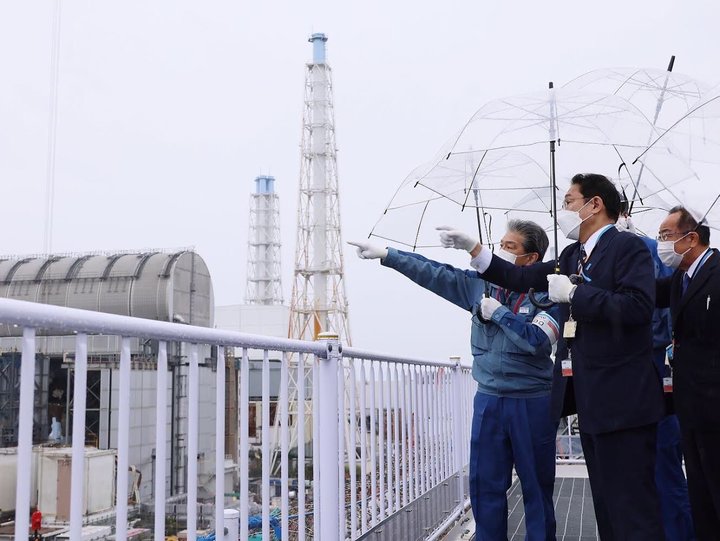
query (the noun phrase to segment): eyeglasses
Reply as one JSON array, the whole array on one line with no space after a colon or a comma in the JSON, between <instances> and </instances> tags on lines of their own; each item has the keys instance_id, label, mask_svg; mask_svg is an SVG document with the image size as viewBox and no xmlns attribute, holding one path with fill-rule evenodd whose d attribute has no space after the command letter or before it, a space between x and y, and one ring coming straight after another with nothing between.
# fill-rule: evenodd
<instances>
[{"instance_id":1,"label":"eyeglasses","mask_svg":"<svg viewBox=\"0 0 720 541\"><path fill-rule=\"evenodd\" d=\"M656 238L657 241L666 241L671 240L675 237L680 236L685 236L693 231L678 232L678 231L673 232L669 231L660 231Z\"/></svg>"},{"instance_id":2,"label":"eyeglasses","mask_svg":"<svg viewBox=\"0 0 720 541\"><path fill-rule=\"evenodd\" d=\"M588 199L589 198L584 198L580 197L582 198L570 199L565 199L562 204L561 209L565 210L576 201L587 201Z\"/></svg>"}]
</instances>

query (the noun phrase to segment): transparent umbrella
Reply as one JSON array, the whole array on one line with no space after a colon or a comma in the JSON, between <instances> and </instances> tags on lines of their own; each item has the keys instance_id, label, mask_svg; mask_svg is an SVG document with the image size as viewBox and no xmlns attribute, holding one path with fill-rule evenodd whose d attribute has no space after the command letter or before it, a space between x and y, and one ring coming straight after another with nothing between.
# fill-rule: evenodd
<instances>
[{"instance_id":1,"label":"transparent umbrella","mask_svg":"<svg viewBox=\"0 0 720 541\"><path fill-rule=\"evenodd\" d=\"M559 177L561 185L579 171L602 172L618 181L619 171L631 178L634 173L633 168L627 166L627 161L647 146L648 134L654 129L650 120L629 102L618 96L565 89L555 89L551 82L547 91L494 100L481 107L470 119L450 145L447 155L430 168L425 168L416 183L438 194L450 197L446 176L435 172L448 162L460 159L470 160L478 169L498 151L514 149L531 156L539 163L548 163L548 194L557 194ZM557 197L550 197L548 203L553 221L552 229L555 249L555 269L559 273L557 225L556 221ZM465 189L477 187L475 175L465 179Z\"/></svg>"},{"instance_id":2,"label":"transparent umbrella","mask_svg":"<svg viewBox=\"0 0 720 541\"><path fill-rule=\"evenodd\" d=\"M424 165L411 172L398 189L370 234L405 246L413 250L438 246L437 225L452 224L463 229L472 229L474 220L482 243L494 249L506 229L501 224L511 219L533 220L549 232L552 228L549 175L539 162L524 152L510 149L486 152L481 163L475 162L475 155L452 155L433 166ZM489 296L489 289L486 283L486 296Z\"/></svg>"},{"instance_id":3,"label":"transparent umbrella","mask_svg":"<svg viewBox=\"0 0 720 541\"><path fill-rule=\"evenodd\" d=\"M665 168L663 175L672 179L658 195L670 206L681 204L689 208L697 219L704 219L711 229L720 230L720 140L720 86L708 92L707 96L660 134L638 156L635 161L646 168ZM668 152L674 152L678 159L674 161L671 167L666 164L660 165L660 158Z\"/></svg>"},{"instance_id":4,"label":"transparent umbrella","mask_svg":"<svg viewBox=\"0 0 720 541\"><path fill-rule=\"evenodd\" d=\"M651 121L652 127L647 134L648 145L700 102L710 92L710 84L673 71L676 56L672 56L666 70L631 67L598 69L584 74L565 84L563 88L584 91L602 92L621 97L629 102ZM678 139L672 142L665 141L649 150L646 162L653 167L647 167L641 162L634 175L622 187L630 201L630 211L635 218L668 204L661 195L668 187L698 177L684 157L689 140L682 141ZM673 199L667 192L664 197Z\"/></svg>"},{"instance_id":5,"label":"transparent umbrella","mask_svg":"<svg viewBox=\"0 0 720 541\"><path fill-rule=\"evenodd\" d=\"M708 84L684 74L673 71L675 60L673 55L666 70L651 68L626 67L597 69L579 76L565 84L563 88L571 90L597 92L621 97L639 109L651 122L658 133L662 133L701 100L711 88Z\"/></svg>"},{"instance_id":6,"label":"transparent umbrella","mask_svg":"<svg viewBox=\"0 0 720 541\"><path fill-rule=\"evenodd\" d=\"M534 221L550 232L552 225L549 174L541 164L531 156L518 150L500 150L488 153L482 163L477 163L474 155L453 155L432 167L423 166L411 172L395 193L371 232L371 236L391 241L412 249L434 247L439 246L436 226L448 223L467 228L477 226L482 242L491 247L498 242L505 229L500 225L510 219L526 219Z\"/></svg>"}]
</instances>

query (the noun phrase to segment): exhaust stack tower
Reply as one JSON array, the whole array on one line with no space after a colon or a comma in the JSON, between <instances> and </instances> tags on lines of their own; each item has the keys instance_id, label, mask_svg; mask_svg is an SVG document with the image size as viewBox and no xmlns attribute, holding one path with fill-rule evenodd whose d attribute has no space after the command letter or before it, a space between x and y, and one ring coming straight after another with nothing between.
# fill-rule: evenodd
<instances>
[{"instance_id":1,"label":"exhaust stack tower","mask_svg":"<svg viewBox=\"0 0 720 541\"><path fill-rule=\"evenodd\" d=\"M270 176L259 176L255 178L256 187L255 192L251 194L250 201L247 286L246 293L246 303L260 305L279 305L283 304L281 280L281 274L279 197L274 190L275 177Z\"/></svg>"},{"instance_id":2,"label":"exhaust stack tower","mask_svg":"<svg viewBox=\"0 0 720 541\"><path fill-rule=\"evenodd\" d=\"M351 344L343 271L338 183L331 69L326 60L326 43L328 38L323 33L314 33L309 39L313 46L313 60L306 66L299 191L296 252L289 327L289 338L314 340L320 332L334 332L344 343Z\"/></svg>"}]
</instances>

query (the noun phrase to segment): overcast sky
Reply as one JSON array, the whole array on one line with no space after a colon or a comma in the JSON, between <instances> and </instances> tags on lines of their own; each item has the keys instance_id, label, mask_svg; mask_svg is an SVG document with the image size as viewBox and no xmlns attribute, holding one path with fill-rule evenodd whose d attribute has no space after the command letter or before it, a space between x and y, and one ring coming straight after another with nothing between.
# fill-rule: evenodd
<instances>
[{"instance_id":1,"label":"overcast sky","mask_svg":"<svg viewBox=\"0 0 720 541\"><path fill-rule=\"evenodd\" d=\"M407 171L428 159L484 102L496 97L544 89L551 79L559 84L594 68L618 66L665 67L671 54L677 55L675 69L713 84L720 83L720 4L712 0L683 2L665 0L584 2L573 1L453 2L231 2L63 0L62 4L53 249L57 252L194 246L210 267L218 305L242 302L245 292L248 201L256 174L274 174L282 205L284 295L289 302L294 250L304 67L311 57L310 32L327 33L328 60L333 68L343 238L364 239ZM37 253L43 249L48 139L53 0L26 2L6 0L0 4L0 178L3 184L3 253ZM361 262L345 247L346 285L354 346L426 358L469 357L469 315L373 262ZM462 265L467 258L437 249L427 255Z\"/></svg>"}]
</instances>

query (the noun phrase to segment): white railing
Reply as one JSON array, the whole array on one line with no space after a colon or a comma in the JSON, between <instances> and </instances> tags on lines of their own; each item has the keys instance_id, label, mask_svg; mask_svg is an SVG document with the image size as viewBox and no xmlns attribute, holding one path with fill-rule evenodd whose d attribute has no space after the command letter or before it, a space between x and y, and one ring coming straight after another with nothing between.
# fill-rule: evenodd
<instances>
[{"instance_id":1,"label":"white railing","mask_svg":"<svg viewBox=\"0 0 720 541\"><path fill-rule=\"evenodd\" d=\"M132 338L158 340L154 480L154 539L164 541L166 520L168 343L186 344L188 365L186 498L188 541L196 541L198 522L198 403L206 390L199 388L199 345L217 346L218 365L215 376L215 430L214 531L223 533L225 508L239 509L239 539L248 540L251 491L249 455L249 355L259 350L262 354L261 449L260 502L262 539L269 540L277 517L271 514L271 472L270 353L280 353L279 412L280 529L283 539L358 539L370 533L394 532L418 539L417 528L429 539L458 516L468 505L464 471L468 462L472 399L476 388L469 371L455 362L429 362L344 348L333 335L311 342L266 337L5 299L0 299L0 322L23 328L16 503L15 541L27 540L31 501L33 406L36 334L76 334L69 538L81 540L83 524L85 393L89 334L122 336L119 366L118 454L116 480L115 534L118 541L126 541L128 530L128 455L130 442L131 342ZM238 383L239 500L225 500L225 388L224 349L241 348ZM312 440L312 474L306 474L305 442ZM291 442L297 442L297 472L291 471L289 461ZM402 508L413 520L396 521ZM290 486L299 487L291 504Z\"/></svg>"},{"instance_id":2,"label":"white railing","mask_svg":"<svg viewBox=\"0 0 720 541\"><path fill-rule=\"evenodd\" d=\"M581 465L585 465L585 460L580 439L578 424L576 415L572 415L561 419L556 440L556 464L561 465L569 465L574 464Z\"/></svg>"}]
</instances>

